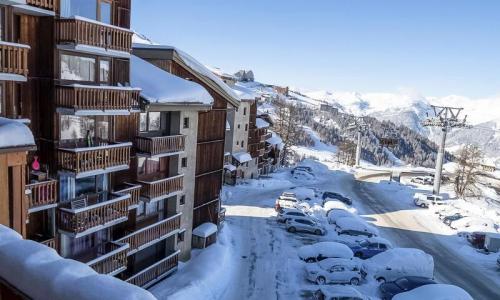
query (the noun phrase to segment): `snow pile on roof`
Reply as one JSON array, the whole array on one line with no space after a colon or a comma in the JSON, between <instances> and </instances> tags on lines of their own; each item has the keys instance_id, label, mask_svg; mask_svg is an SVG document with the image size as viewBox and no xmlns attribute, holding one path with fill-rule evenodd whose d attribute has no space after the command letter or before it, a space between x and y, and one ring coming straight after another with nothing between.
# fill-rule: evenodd
<instances>
[{"instance_id":1,"label":"snow pile on roof","mask_svg":"<svg viewBox=\"0 0 500 300\"><path fill-rule=\"evenodd\" d=\"M217 233L218 228L217 225L214 224L209 222L205 222L207 223L204 223L195 228L192 232L192 234L196 236L205 238Z\"/></svg>"},{"instance_id":2,"label":"snow pile on roof","mask_svg":"<svg viewBox=\"0 0 500 300\"><path fill-rule=\"evenodd\" d=\"M390 267L394 269L409 270L420 270L420 276L426 276L433 279L434 263L432 256L419 249L409 248L394 248L378 254L365 261L365 265L368 270L372 270L385 269L386 267Z\"/></svg>"},{"instance_id":3,"label":"snow pile on roof","mask_svg":"<svg viewBox=\"0 0 500 300\"><path fill-rule=\"evenodd\" d=\"M459 287L453 285L443 284L431 284L419 287L408 292L405 292L397 295L392 299L397 300L419 300L423 299L430 300L474 300L466 291Z\"/></svg>"},{"instance_id":4,"label":"snow pile on roof","mask_svg":"<svg viewBox=\"0 0 500 300\"><path fill-rule=\"evenodd\" d=\"M213 73L221 77L230 78L236 81L237 80L236 76L235 76L224 71L220 68L219 67L205 66L208 69Z\"/></svg>"},{"instance_id":5,"label":"snow pile on roof","mask_svg":"<svg viewBox=\"0 0 500 300\"><path fill-rule=\"evenodd\" d=\"M340 243L334 242L319 242L317 243L303 246L298 249L298 256L302 259L306 259L310 257L317 258L320 254L325 257L334 258L346 258L348 259L353 257L353 253L351 249L346 245Z\"/></svg>"},{"instance_id":6,"label":"snow pile on roof","mask_svg":"<svg viewBox=\"0 0 500 300\"><path fill-rule=\"evenodd\" d=\"M250 154L246 152L236 152L238 153L233 153L233 156L240 164L248 162L252 160L252 158Z\"/></svg>"},{"instance_id":7,"label":"snow pile on roof","mask_svg":"<svg viewBox=\"0 0 500 300\"><path fill-rule=\"evenodd\" d=\"M237 169L234 165L230 164L225 164L224 167L224 169L229 170L227 171L233 172L237 170Z\"/></svg>"},{"instance_id":8,"label":"snow pile on roof","mask_svg":"<svg viewBox=\"0 0 500 300\"><path fill-rule=\"evenodd\" d=\"M271 145L278 145L282 144L282 140L280 136L273 132L272 135L273 136L265 141Z\"/></svg>"},{"instance_id":9,"label":"snow pile on roof","mask_svg":"<svg viewBox=\"0 0 500 300\"><path fill-rule=\"evenodd\" d=\"M151 39L144 35L140 33L134 31L134 33L132 39L132 43L135 44L155 45L159 45L159 44L151 40Z\"/></svg>"},{"instance_id":10,"label":"snow pile on roof","mask_svg":"<svg viewBox=\"0 0 500 300\"><path fill-rule=\"evenodd\" d=\"M270 124L264 120L260 118L256 118L256 126L258 129L267 128L271 125Z\"/></svg>"},{"instance_id":11,"label":"snow pile on roof","mask_svg":"<svg viewBox=\"0 0 500 300\"><path fill-rule=\"evenodd\" d=\"M4 118L0 117L0 148L6 148L27 146L31 146L35 145L34 137L30 129L23 123L16 120Z\"/></svg>"},{"instance_id":12,"label":"snow pile on roof","mask_svg":"<svg viewBox=\"0 0 500 300\"><path fill-rule=\"evenodd\" d=\"M85 300L100 299L119 300L123 299L134 300L157 299L150 293L140 288L110 276L98 274L91 268L85 264L72 260L62 258L52 249L34 241L23 240L21 236L7 227L0 225L0 277L33 299L44 299L59 300L72 299Z\"/></svg>"},{"instance_id":13,"label":"snow pile on roof","mask_svg":"<svg viewBox=\"0 0 500 300\"><path fill-rule=\"evenodd\" d=\"M141 96L152 103L185 103L211 105L214 101L210 94L200 85L194 82L188 81L167 72L136 56L132 55L130 60L131 64L131 82L132 86L136 86L142 88Z\"/></svg>"},{"instance_id":14,"label":"snow pile on roof","mask_svg":"<svg viewBox=\"0 0 500 300\"><path fill-rule=\"evenodd\" d=\"M232 88L235 94L238 95L238 96L241 101L248 100L254 100L258 97L260 97L261 96L250 89L249 89L237 83L236 85L232 86Z\"/></svg>"}]
</instances>

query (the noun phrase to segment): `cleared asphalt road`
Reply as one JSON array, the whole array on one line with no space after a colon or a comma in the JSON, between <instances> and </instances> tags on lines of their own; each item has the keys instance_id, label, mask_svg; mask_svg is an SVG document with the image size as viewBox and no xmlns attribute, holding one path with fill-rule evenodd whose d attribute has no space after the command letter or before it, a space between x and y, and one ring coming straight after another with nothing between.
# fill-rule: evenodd
<instances>
[{"instance_id":1,"label":"cleared asphalt road","mask_svg":"<svg viewBox=\"0 0 500 300\"><path fill-rule=\"evenodd\" d=\"M375 216L382 219L377 221L385 223L381 233L391 238L396 245L403 247L411 247L418 248L430 254L434 257L436 279L441 282L457 285L465 289L477 300L495 300L500 299L500 287L485 274L482 269L461 259L450 248L441 241L442 237L428 233L426 228L418 221L418 217L413 215L416 211L401 211L401 213L395 213L394 201L393 203L373 190L370 185L365 182L346 179L344 187L350 186L349 191L360 200L359 207L362 213Z\"/></svg>"}]
</instances>

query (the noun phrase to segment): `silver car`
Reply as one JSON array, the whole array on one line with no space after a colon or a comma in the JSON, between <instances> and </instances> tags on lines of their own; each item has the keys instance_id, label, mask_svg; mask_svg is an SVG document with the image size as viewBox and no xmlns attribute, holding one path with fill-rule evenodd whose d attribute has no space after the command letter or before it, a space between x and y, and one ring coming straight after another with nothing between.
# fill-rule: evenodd
<instances>
[{"instance_id":1,"label":"silver car","mask_svg":"<svg viewBox=\"0 0 500 300\"><path fill-rule=\"evenodd\" d=\"M297 209L290 208L290 209L285 208L278 213L277 217L277 221L283 223L285 223L287 219L294 217L301 217L308 218L309 216L307 213L301 210Z\"/></svg>"},{"instance_id":2,"label":"silver car","mask_svg":"<svg viewBox=\"0 0 500 300\"><path fill-rule=\"evenodd\" d=\"M317 235L325 235L326 231L325 227L315 220L311 218L307 218L295 216L286 220L286 228L288 232L294 233L299 231L313 233Z\"/></svg>"}]
</instances>

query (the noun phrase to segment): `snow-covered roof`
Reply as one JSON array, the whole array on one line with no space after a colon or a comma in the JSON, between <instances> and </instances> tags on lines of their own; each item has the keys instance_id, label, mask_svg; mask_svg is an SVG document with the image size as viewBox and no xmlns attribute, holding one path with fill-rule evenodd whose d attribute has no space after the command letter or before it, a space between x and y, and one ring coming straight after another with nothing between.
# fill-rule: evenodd
<instances>
[{"instance_id":1,"label":"snow-covered roof","mask_svg":"<svg viewBox=\"0 0 500 300\"><path fill-rule=\"evenodd\" d=\"M340 243L334 242L319 242L317 243L303 246L298 249L298 254L300 258L305 259L309 257L318 257L320 253L323 257L339 258L352 258L353 254L352 250L346 245Z\"/></svg>"},{"instance_id":2,"label":"snow-covered roof","mask_svg":"<svg viewBox=\"0 0 500 300\"><path fill-rule=\"evenodd\" d=\"M206 222L193 229L192 234L199 237L206 238L216 233L217 233L218 227L217 229L217 225L214 224L209 222Z\"/></svg>"},{"instance_id":3,"label":"snow-covered roof","mask_svg":"<svg viewBox=\"0 0 500 300\"><path fill-rule=\"evenodd\" d=\"M457 286L445 284L429 284L417 288L410 291L398 294L392 298L395 300L419 300L423 299L430 300L474 300L466 291L461 288Z\"/></svg>"},{"instance_id":4,"label":"snow-covered roof","mask_svg":"<svg viewBox=\"0 0 500 300\"><path fill-rule=\"evenodd\" d=\"M251 161L252 159L251 155L249 153L245 152L241 151L243 152L239 152L233 153L233 157L240 163L245 163Z\"/></svg>"},{"instance_id":5,"label":"snow-covered roof","mask_svg":"<svg viewBox=\"0 0 500 300\"><path fill-rule=\"evenodd\" d=\"M282 143L282 141L281 137L276 134L277 133L272 133L272 137L266 140L266 142L272 145L278 145Z\"/></svg>"},{"instance_id":6,"label":"snow-covered roof","mask_svg":"<svg viewBox=\"0 0 500 300\"><path fill-rule=\"evenodd\" d=\"M19 121L11 119L5 118L0 117L0 149L2 148L27 147L31 147L35 145L34 137L32 132L26 125Z\"/></svg>"},{"instance_id":7,"label":"snow-covered roof","mask_svg":"<svg viewBox=\"0 0 500 300\"><path fill-rule=\"evenodd\" d=\"M237 83L236 85L232 86L232 88L236 95L238 95L238 96L241 101L246 101L244 100L250 101L254 100L258 97L260 97L261 96L250 89Z\"/></svg>"},{"instance_id":8,"label":"snow-covered roof","mask_svg":"<svg viewBox=\"0 0 500 300\"><path fill-rule=\"evenodd\" d=\"M232 79L236 81L237 80L236 76L235 76L224 71L220 68L218 67L206 66L206 68L210 70L213 73L221 77L226 78Z\"/></svg>"},{"instance_id":9,"label":"snow-covered roof","mask_svg":"<svg viewBox=\"0 0 500 300\"><path fill-rule=\"evenodd\" d=\"M140 43L133 43L133 48L139 49L168 50L173 52L172 59L182 66L191 71L194 75L198 75L198 78L203 81L212 88L234 106L239 108L240 102L239 97L235 94L233 90L216 75L206 67L198 61L186 53L173 46L155 44L143 36L138 36L134 39Z\"/></svg>"},{"instance_id":10,"label":"snow-covered roof","mask_svg":"<svg viewBox=\"0 0 500 300\"><path fill-rule=\"evenodd\" d=\"M237 169L234 165L230 164L225 164L224 167L224 169L226 169L230 171L231 172L233 172L237 170Z\"/></svg>"},{"instance_id":11,"label":"snow-covered roof","mask_svg":"<svg viewBox=\"0 0 500 300\"><path fill-rule=\"evenodd\" d=\"M433 257L430 255L419 249L409 248L393 248L378 254L365 261L367 266L371 266L373 268L378 268L393 267L402 268L408 270L422 270L422 276L427 275L431 278L433 277L434 265Z\"/></svg>"},{"instance_id":12,"label":"snow-covered roof","mask_svg":"<svg viewBox=\"0 0 500 300\"><path fill-rule=\"evenodd\" d=\"M99 274L86 264L60 257L53 249L36 242L28 240L23 240L21 236L9 228L0 224L0 277L32 299L41 299L62 300L70 298L81 300L102 299L117 300L156 299L152 294L145 290L111 276Z\"/></svg>"},{"instance_id":13,"label":"snow-covered roof","mask_svg":"<svg viewBox=\"0 0 500 300\"><path fill-rule=\"evenodd\" d=\"M269 123L264 120L260 118L256 118L256 127L259 129L263 128L267 128L271 125Z\"/></svg>"},{"instance_id":14,"label":"snow-covered roof","mask_svg":"<svg viewBox=\"0 0 500 300\"><path fill-rule=\"evenodd\" d=\"M136 56L132 55L130 60L131 78L131 85L142 88L141 96L151 103L166 104L190 104L211 105L214 101L212 97L205 88L198 84L181 78L171 74L140 58Z\"/></svg>"}]
</instances>

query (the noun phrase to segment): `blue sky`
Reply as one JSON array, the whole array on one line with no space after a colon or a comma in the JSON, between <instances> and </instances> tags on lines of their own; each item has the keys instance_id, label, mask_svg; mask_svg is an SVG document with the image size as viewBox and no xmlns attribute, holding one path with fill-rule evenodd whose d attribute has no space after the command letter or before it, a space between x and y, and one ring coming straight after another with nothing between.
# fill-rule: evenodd
<instances>
[{"instance_id":1,"label":"blue sky","mask_svg":"<svg viewBox=\"0 0 500 300\"><path fill-rule=\"evenodd\" d=\"M241 68L251 68L259 81L315 90L319 89L366 92L392 92L402 88L415 89L428 96L443 96L453 94L475 97L492 96L500 93L500 1L494 0L315 0L258 0L252 1L228 0L133 0L132 27L158 42L179 47L207 65L216 66L228 71L236 71Z\"/></svg>"}]
</instances>

